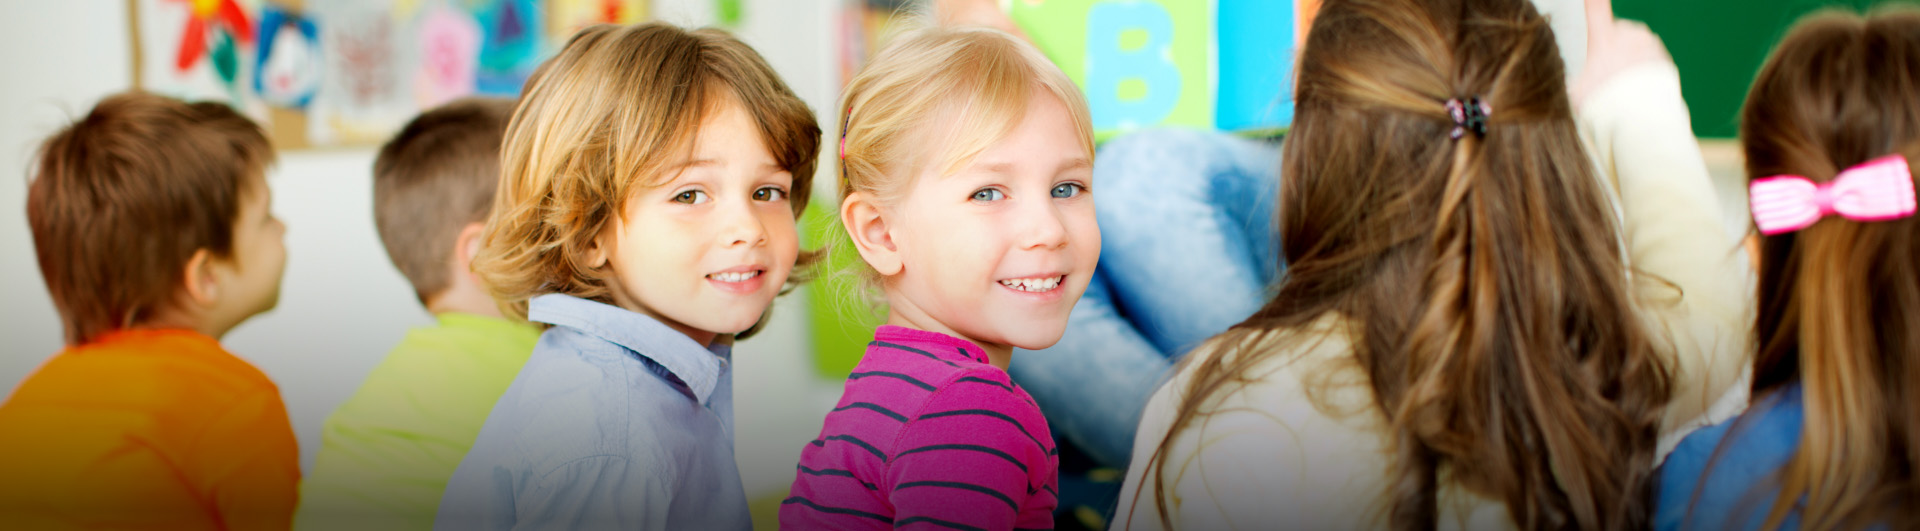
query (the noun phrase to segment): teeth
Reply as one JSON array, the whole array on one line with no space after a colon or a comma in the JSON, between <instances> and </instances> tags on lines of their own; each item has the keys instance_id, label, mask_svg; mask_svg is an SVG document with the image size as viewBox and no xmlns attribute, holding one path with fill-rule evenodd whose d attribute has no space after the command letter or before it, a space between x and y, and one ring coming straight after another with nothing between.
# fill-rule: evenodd
<instances>
[{"instance_id":1,"label":"teeth","mask_svg":"<svg viewBox=\"0 0 1920 531\"><path fill-rule=\"evenodd\" d=\"M1054 290L1063 279L1063 276L1053 276L1055 277L1011 279L998 281L1003 285L1016 290L1031 292L1044 292Z\"/></svg>"},{"instance_id":2,"label":"teeth","mask_svg":"<svg viewBox=\"0 0 1920 531\"><path fill-rule=\"evenodd\" d=\"M742 282L758 276L761 272L759 271L751 271L747 272L736 272L716 273L708 275L708 278L724 282Z\"/></svg>"}]
</instances>

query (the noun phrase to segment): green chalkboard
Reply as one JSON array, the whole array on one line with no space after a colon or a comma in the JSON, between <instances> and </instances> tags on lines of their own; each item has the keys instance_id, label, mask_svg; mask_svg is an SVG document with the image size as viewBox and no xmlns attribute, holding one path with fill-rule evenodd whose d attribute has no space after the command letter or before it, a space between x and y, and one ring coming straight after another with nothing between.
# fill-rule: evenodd
<instances>
[{"instance_id":1,"label":"green chalkboard","mask_svg":"<svg viewBox=\"0 0 1920 531\"><path fill-rule=\"evenodd\" d=\"M1884 3L1897 2L1920 5L1916 1L1898 0L1614 0L1616 17L1643 21L1664 40L1681 72L1684 96L1690 108L1693 127L1697 136L1719 138L1736 137L1738 113L1751 82L1774 45L1793 23L1805 15L1826 7L1837 7L1863 11Z\"/></svg>"}]
</instances>

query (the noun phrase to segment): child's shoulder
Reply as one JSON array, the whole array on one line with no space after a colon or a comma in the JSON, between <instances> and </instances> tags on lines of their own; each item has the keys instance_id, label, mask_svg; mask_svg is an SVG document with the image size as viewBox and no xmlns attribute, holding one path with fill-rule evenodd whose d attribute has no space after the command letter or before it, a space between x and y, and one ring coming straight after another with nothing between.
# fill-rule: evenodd
<instances>
[{"instance_id":1,"label":"child's shoulder","mask_svg":"<svg viewBox=\"0 0 1920 531\"><path fill-rule=\"evenodd\" d=\"M466 314L444 314L436 317L434 325L410 328L369 376L369 384L384 375L396 378L400 382L443 382L449 385L471 385L478 380L491 383L497 380L502 388L528 360L541 334L539 329L529 324Z\"/></svg>"},{"instance_id":2,"label":"child's shoulder","mask_svg":"<svg viewBox=\"0 0 1920 531\"><path fill-rule=\"evenodd\" d=\"M942 334L884 325L876 333L875 340L869 344L866 353L849 378L850 387L863 382L890 388L916 388L929 397L936 395L962 395L973 396L986 391L986 398L1005 397L1031 403L1031 398L1014 383L1006 371L990 364L984 352L970 342Z\"/></svg>"},{"instance_id":3,"label":"child's shoulder","mask_svg":"<svg viewBox=\"0 0 1920 531\"><path fill-rule=\"evenodd\" d=\"M192 332L172 330L117 331L93 342L61 352L25 380L0 407L0 433L31 434L61 442L110 434L119 441L144 441L138 446L170 456L182 456L221 442L221 434L261 439L262 445L292 441L292 430L286 422L285 406L276 386L261 370L222 348L216 339Z\"/></svg>"},{"instance_id":4,"label":"child's shoulder","mask_svg":"<svg viewBox=\"0 0 1920 531\"><path fill-rule=\"evenodd\" d=\"M1796 450L1802 428L1803 414L1800 389L1797 385L1764 397L1741 415L1718 424L1702 428L1686 436L1665 461L1670 472L1698 477L1718 453L1720 461L1744 463L1740 469L1760 461L1783 461Z\"/></svg>"},{"instance_id":5,"label":"child's shoulder","mask_svg":"<svg viewBox=\"0 0 1920 531\"><path fill-rule=\"evenodd\" d=\"M440 315L434 325L412 328L366 376L358 389L328 418L326 432L351 431L355 428L378 428L371 431L388 435L425 433L454 426L463 434L449 439L471 439L481 423L526 363L541 332L529 324L465 314Z\"/></svg>"},{"instance_id":6,"label":"child's shoulder","mask_svg":"<svg viewBox=\"0 0 1920 531\"><path fill-rule=\"evenodd\" d=\"M535 299L530 318L554 325L540 335L529 357L492 409L483 437L512 439L516 444L553 450L553 454L639 455L670 446L691 432L703 437L725 435L706 406L725 389L720 386L727 372L724 350L710 350L648 318L582 299L557 300L572 306L554 305L550 299ZM592 433L598 436L576 441L573 449L555 449L555 433Z\"/></svg>"},{"instance_id":7,"label":"child's shoulder","mask_svg":"<svg viewBox=\"0 0 1920 531\"><path fill-rule=\"evenodd\" d=\"M1659 472L1660 482L1655 526L1658 530L1683 528L1683 520L1693 520L1698 528L1701 518L1723 518L1730 519L1709 527L1728 527L1744 509L1742 504L1757 488L1769 493L1773 474L1789 460L1797 449L1803 423L1803 411L1799 386L1794 386L1765 397L1740 416L1690 433L1666 458ZM1758 525L1747 521L1746 526Z\"/></svg>"},{"instance_id":8,"label":"child's shoulder","mask_svg":"<svg viewBox=\"0 0 1920 531\"><path fill-rule=\"evenodd\" d=\"M1045 419L1037 403L1027 392L1011 379L1006 371L990 365L981 364L976 366L964 366L948 372L920 408L920 418L942 415L956 415L955 410L1015 420L1021 424L1044 427Z\"/></svg>"},{"instance_id":9,"label":"child's shoulder","mask_svg":"<svg viewBox=\"0 0 1920 531\"><path fill-rule=\"evenodd\" d=\"M931 381L931 388L901 410L903 421L893 443L893 454L908 454L956 445L990 448L1003 455L1031 466L1039 466L1057 455L1050 427L1036 401L1003 370L985 363L965 364L937 372L941 377Z\"/></svg>"},{"instance_id":10,"label":"child's shoulder","mask_svg":"<svg viewBox=\"0 0 1920 531\"><path fill-rule=\"evenodd\" d=\"M270 394L277 400L278 389L271 379L255 365L227 350L215 339L195 332L179 330L127 330L113 333L89 343L68 349L51 360L34 377L48 384L85 381L86 393L98 396L104 391L116 394L147 394L145 398L128 396L157 406L183 400L195 402L181 406L194 409L205 408L209 404L227 404L252 396Z\"/></svg>"},{"instance_id":11,"label":"child's shoulder","mask_svg":"<svg viewBox=\"0 0 1920 531\"><path fill-rule=\"evenodd\" d=\"M848 378L846 401L865 401L888 404L906 420L987 412L1026 425L1043 428L1045 422L1034 399L1003 370L990 364L984 352L970 342L942 334L893 326L883 326L878 330L865 355Z\"/></svg>"}]
</instances>

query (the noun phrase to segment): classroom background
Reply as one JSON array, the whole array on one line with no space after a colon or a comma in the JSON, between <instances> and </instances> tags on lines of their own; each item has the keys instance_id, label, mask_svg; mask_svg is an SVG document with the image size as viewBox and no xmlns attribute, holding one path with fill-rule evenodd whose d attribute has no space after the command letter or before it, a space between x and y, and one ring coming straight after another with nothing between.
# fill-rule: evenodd
<instances>
[{"instance_id":1,"label":"classroom background","mask_svg":"<svg viewBox=\"0 0 1920 531\"><path fill-rule=\"evenodd\" d=\"M277 309L242 325L223 340L229 349L256 364L279 384L299 440L303 468L312 464L321 423L409 328L432 322L385 254L372 225L371 167L377 142L425 105L470 92L507 92L577 24L597 20L664 20L690 26L718 25L730 29L759 51L812 108L831 135L839 87L889 24L887 14L909 0L668 0L634 1L486 0L63 0L0 2L0 389L10 390L61 347L61 327L36 265L23 207L36 143L104 96L138 86L169 94L228 100L265 123L281 152L269 175L275 213L287 223L288 262ZM1102 138L1154 123L1217 128L1269 135L1285 130L1284 73L1299 24L1317 0L1001 0L1036 41L1090 92ZM750 499L777 501L792 480L793 463L836 399L871 317L843 311L841 295L815 285L778 299L768 330L736 347L737 458ZM1746 207L1734 118L1742 93L1772 43L1797 16L1827 5L1869 7L1866 0L1615 0L1619 16L1645 21L1664 39L1682 71L1686 97L1727 213L1727 231L1745 232ZM1083 65L1129 55L1156 62L1124 75L1088 78ZM833 198L835 160L821 158L816 197ZM195 23L210 33L204 49L180 50L181 37ZM222 22L228 4L241 8L257 32ZM331 64L327 60L380 62L379 49L399 54L385 59L401 69ZM367 13L390 13L406 27L390 33ZM806 235L829 220L816 213L801 228ZM391 85L406 85L383 99L361 97ZM325 76L343 67L380 76ZM435 18L451 12L469 13L478 21ZM489 41L523 36L522 49ZM399 42L368 41L376 32ZM337 25L364 32L329 32ZM478 56L446 63L446 56Z\"/></svg>"}]
</instances>

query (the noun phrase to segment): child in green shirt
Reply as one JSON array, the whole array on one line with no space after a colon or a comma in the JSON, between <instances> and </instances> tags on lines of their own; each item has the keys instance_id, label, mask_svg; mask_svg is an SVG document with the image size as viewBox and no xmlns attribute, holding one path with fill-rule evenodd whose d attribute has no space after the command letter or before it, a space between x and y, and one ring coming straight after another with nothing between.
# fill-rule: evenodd
<instances>
[{"instance_id":1,"label":"child in green shirt","mask_svg":"<svg viewBox=\"0 0 1920 531\"><path fill-rule=\"evenodd\" d=\"M498 152L514 101L476 98L452 102L418 116L381 149L374 166L374 208L378 231L391 259L412 284L420 301L438 320L435 326L412 329L325 423L321 450L302 486L295 521L296 529L430 529L446 483L473 443L492 407L527 361L540 332L529 323L507 320L469 266L498 185Z\"/></svg>"}]
</instances>

